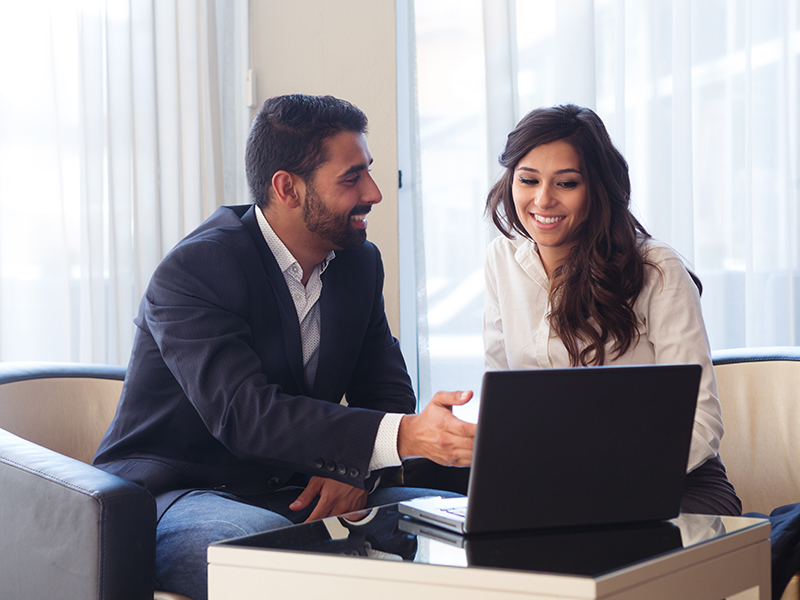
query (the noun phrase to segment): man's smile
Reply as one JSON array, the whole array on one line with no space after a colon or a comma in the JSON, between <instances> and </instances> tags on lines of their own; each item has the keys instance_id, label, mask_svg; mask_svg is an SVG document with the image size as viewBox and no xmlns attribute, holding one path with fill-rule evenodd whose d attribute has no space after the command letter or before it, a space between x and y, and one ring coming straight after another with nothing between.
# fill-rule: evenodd
<instances>
[{"instance_id":1,"label":"man's smile","mask_svg":"<svg viewBox=\"0 0 800 600\"><path fill-rule=\"evenodd\" d=\"M356 213L351 213L350 220L354 225L356 227L365 229L367 226L367 215L370 211L372 207L360 207L354 210L360 211Z\"/></svg>"}]
</instances>

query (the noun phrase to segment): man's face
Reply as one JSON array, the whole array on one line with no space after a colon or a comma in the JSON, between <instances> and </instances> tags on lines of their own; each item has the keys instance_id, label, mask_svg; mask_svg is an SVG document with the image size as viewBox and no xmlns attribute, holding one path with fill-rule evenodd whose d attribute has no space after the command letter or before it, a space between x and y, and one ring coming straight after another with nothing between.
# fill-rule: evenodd
<instances>
[{"instance_id":1,"label":"man's face","mask_svg":"<svg viewBox=\"0 0 800 600\"><path fill-rule=\"evenodd\" d=\"M382 196L369 171L372 160L364 135L356 132L342 132L328 139L325 144L329 160L322 164L306 184L302 215L308 230L332 245L334 250L354 247L366 241L367 215L372 205L381 201Z\"/></svg>"}]
</instances>

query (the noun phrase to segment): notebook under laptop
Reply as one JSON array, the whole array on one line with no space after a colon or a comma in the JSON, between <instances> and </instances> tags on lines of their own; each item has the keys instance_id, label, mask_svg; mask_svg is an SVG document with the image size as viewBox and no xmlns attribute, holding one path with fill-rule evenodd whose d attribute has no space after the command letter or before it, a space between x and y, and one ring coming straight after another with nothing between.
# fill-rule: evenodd
<instances>
[{"instance_id":1,"label":"notebook under laptop","mask_svg":"<svg viewBox=\"0 0 800 600\"><path fill-rule=\"evenodd\" d=\"M401 513L461 533L484 533L539 528L650 522L675 518L679 513L702 368L695 364L670 365L624 366L486 372L484 376L475 445L467 498L428 498L402 502L398 507Z\"/></svg>"}]
</instances>

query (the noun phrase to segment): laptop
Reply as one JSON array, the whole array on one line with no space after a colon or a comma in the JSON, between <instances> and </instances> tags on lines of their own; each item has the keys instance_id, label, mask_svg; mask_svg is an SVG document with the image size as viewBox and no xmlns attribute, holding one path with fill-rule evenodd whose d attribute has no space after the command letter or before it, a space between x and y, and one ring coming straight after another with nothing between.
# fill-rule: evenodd
<instances>
[{"instance_id":1,"label":"laptop","mask_svg":"<svg viewBox=\"0 0 800 600\"><path fill-rule=\"evenodd\" d=\"M473 458L467 498L422 498L399 503L398 510L403 514L463 534L500 532L542 528L594 526L655 522L673 518L679 515L702 367L696 364L613 366L555 369L492 371L484 374Z\"/></svg>"}]
</instances>

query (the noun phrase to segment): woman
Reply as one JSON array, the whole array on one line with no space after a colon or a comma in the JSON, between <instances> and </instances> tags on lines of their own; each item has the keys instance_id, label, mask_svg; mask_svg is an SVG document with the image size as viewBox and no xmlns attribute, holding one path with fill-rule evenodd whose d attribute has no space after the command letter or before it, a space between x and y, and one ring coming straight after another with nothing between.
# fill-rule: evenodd
<instances>
[{"instance_id":1,"label":"woman","mask_svg":"<svg viewBox=\"0 0 800 600\"><path fill-rule=\"evenodd\" d=\"M652 239L629 210L630 182L626 160L614 146L600 118L590 109L567 105L533 110L510 133L499 163L507 170L488 194L486 210L505 237L497 237L487 249L484 336L487 370L626 364L699 363L703 368L682 505L683 512L729 515L741 514L741 506L717 453L723 428L708 340L701 313L699 280L687 270L674 250Z\"/></svg>"}]
</instances>

